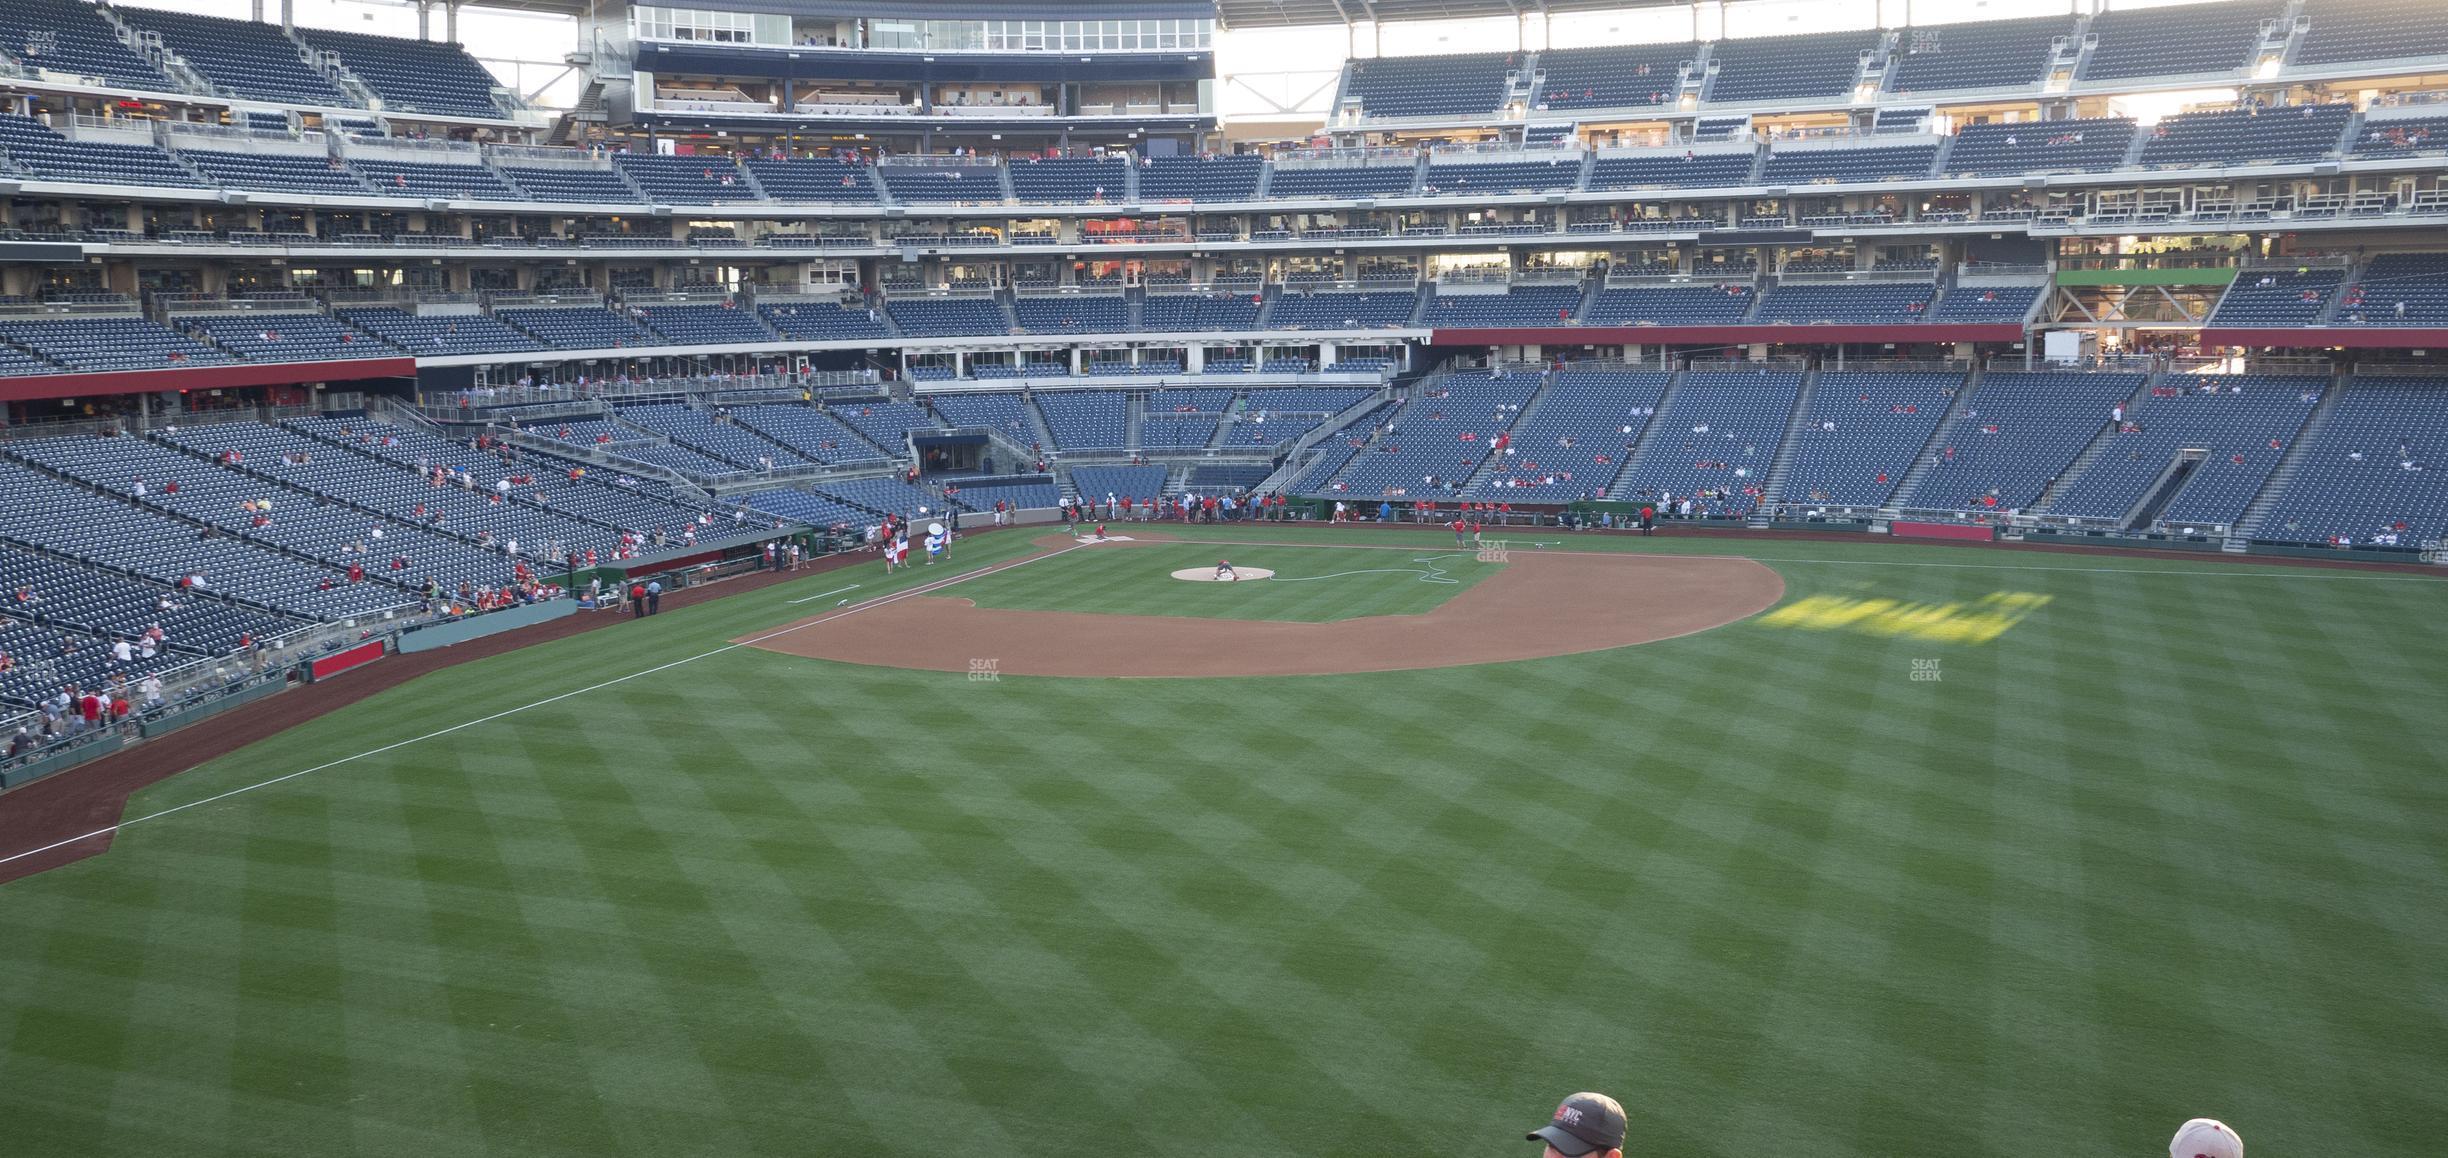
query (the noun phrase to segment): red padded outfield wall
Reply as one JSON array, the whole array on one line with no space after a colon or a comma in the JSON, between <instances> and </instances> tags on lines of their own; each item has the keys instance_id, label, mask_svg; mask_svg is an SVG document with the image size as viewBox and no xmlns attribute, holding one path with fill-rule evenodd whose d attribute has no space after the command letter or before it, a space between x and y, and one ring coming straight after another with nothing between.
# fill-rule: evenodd
<instances>
[{"instance_id":1,"label":"red padded outfield wall","mask_svg":"<svg viewBox=\"0 0 2448 1158\"><path fill-rule=\"evenodd\" d=\"M165 368L152 370L66 374L0 378L0 401L25 401L141 393L154 393L347 381L376 378L413 378L418 370L413 356L390 357L295 363L256 363Z\"/></svg>"},{"instance_id":2,"label":"red padded outfield wall","mask_svg":"<svg viewBox=\"0 0 2448 1158\"><path fill-rule=\"evenodd\" d=\"M374 640L312 661L309 668L309 681L318 681L378 660L386 653L386 641Z\"/></svg>"}]
</instances>

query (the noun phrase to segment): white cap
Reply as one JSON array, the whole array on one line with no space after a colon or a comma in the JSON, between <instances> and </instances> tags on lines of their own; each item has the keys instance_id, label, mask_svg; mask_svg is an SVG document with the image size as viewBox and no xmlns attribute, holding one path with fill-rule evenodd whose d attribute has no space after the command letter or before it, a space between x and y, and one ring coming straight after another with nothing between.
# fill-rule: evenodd
<instances>
[{"instance_id":1,"label":"white cap","mask_svg":"<svg viewBox=\"0 0 2448 1158\"><path fill-rule=\"evenodd\" d=\"M2169 1148L2171 1158L2243 1158L2244 1147L2239 1135L2224 1123L2209 1118L2195 1118L2184 1123L2172 1139Z\"/></svg>"}]
</instances>

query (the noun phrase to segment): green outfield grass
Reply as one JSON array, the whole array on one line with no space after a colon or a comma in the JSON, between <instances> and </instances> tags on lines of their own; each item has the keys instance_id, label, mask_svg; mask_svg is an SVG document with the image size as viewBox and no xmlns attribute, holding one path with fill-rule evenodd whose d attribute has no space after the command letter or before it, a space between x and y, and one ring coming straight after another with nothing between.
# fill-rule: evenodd
<instances>
[{"instance_id":1,"label":"green outfield grass","mask_svg":"<svg viewBox=\"0 0 2448 1158\"><path fill-rule=\"evenodd\" d=\"M1424 614L1504 566L1478 562L1473 551L1454 549L1449 535L1444 549L1385 552L1303 547L1152 543L1090 547L941 591L937 597L970 599L979 606L1002 609L1082 611L1116 614L1320 622L1372 616ZM1275 570L1275 579L1244 583L1189 582L1172 578L1174 569L1198 569L1209 574L1221 558L1241 567Z\"/></svg>"},{"instance_id":2,"label":"green outfield grass","mask_svg":"<svg viewBox=\"0 0 2448 1158\"><path fill-rule=\"evenodd\" d=\"M128 827L110 854L0 888L0 1135L11 1155L1528 1155L1520 1136L1573 1089L1610 1091L1630 1109L1635 1154L1852 1158L2156 1154L2186 1116L2225 1117L2261 1155L2430 1156L2448 1129L2448 586L2396 576L1868 544L1572 538L1545 549L1753 552L1785 575L1790 606L1813 598L1972 606L2001 591L2050 598L1985 645L1756 620L1653 645L1511 665L1305 679L992 681L714 648L829 605L788 603L856 581L864 598L946 575L827 574L464 666L405 686L155 787L133 803L141 817L311 767L322 770ZM1242 558L1233 540L1332 542L1333 531L1266 527L1193 532ZM1020 534L965 542L963 568L1021 553ZM582 688L584 693L362 758L369 750ZM1355 535L1361 544L1450 550L1451 535Z\"/></svg>"}]
</instances>

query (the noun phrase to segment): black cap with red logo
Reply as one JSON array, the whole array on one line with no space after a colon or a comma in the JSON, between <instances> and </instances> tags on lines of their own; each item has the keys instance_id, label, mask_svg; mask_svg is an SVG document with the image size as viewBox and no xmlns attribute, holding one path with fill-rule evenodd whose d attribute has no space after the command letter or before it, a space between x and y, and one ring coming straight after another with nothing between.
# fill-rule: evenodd
<instances>
[{"instance_id":1,"label":"black cap with red logo","mask_svg":"<svg viewBox=\"0 0 2448 1158\"><path fill-rule=\"evenodd\" d=\"M1619 1149L1626 1139L1627 1123L1623 1109L1615 1099L1604 1094L1584 1092L1571 1095L1558 1106L1549 1124L1527 1135L1526 1140L1542 1141L1569 1158Z\"/></svg>"}]
</instances>

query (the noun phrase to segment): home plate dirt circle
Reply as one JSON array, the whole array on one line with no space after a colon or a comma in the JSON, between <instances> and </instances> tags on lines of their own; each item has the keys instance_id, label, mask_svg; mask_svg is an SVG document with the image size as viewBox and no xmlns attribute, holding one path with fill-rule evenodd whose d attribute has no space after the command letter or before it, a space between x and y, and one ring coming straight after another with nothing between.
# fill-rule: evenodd
<instances>
[{"instance_id":1,"label":"home plate dirt circle","mask_svg":"<svg viewBox=\"0 0 2448 1158\"><path fill-rule=\"evenodd\" d=\"M1501 569L1424 614L1368 617L1320 623L978 608L952 585L932 594L895 596L826 613L733 641L786 654L866 665L965 673L987 660L1000 675L1135 678L1320 675L1411 670L1516 661L1596 651L1674 638L1735 622L1773 606L1783 596L1784 582L1774 570L1746 558L1516 550ZM1333 545L1361 557L1398 548ZM1039 541L1051 549L1072 548L1069 535ZM1318 543L1249 544L1328 548Z\"/></svg>"},{"instance_id":2,"label":"home plate dirt circle","mask_svg":"<svg viewBox=\"0 0 2448 1158\"><path fill-rule=\"evenodd\" d=\"M1171 571L1172 579L1197 582L1217 582L1226 581L1211 567L1196 567ZM1272 569L1253 567L1235 567L1233 581L1265 580L1276 574Z\"/></svg>"}]
</instances>

